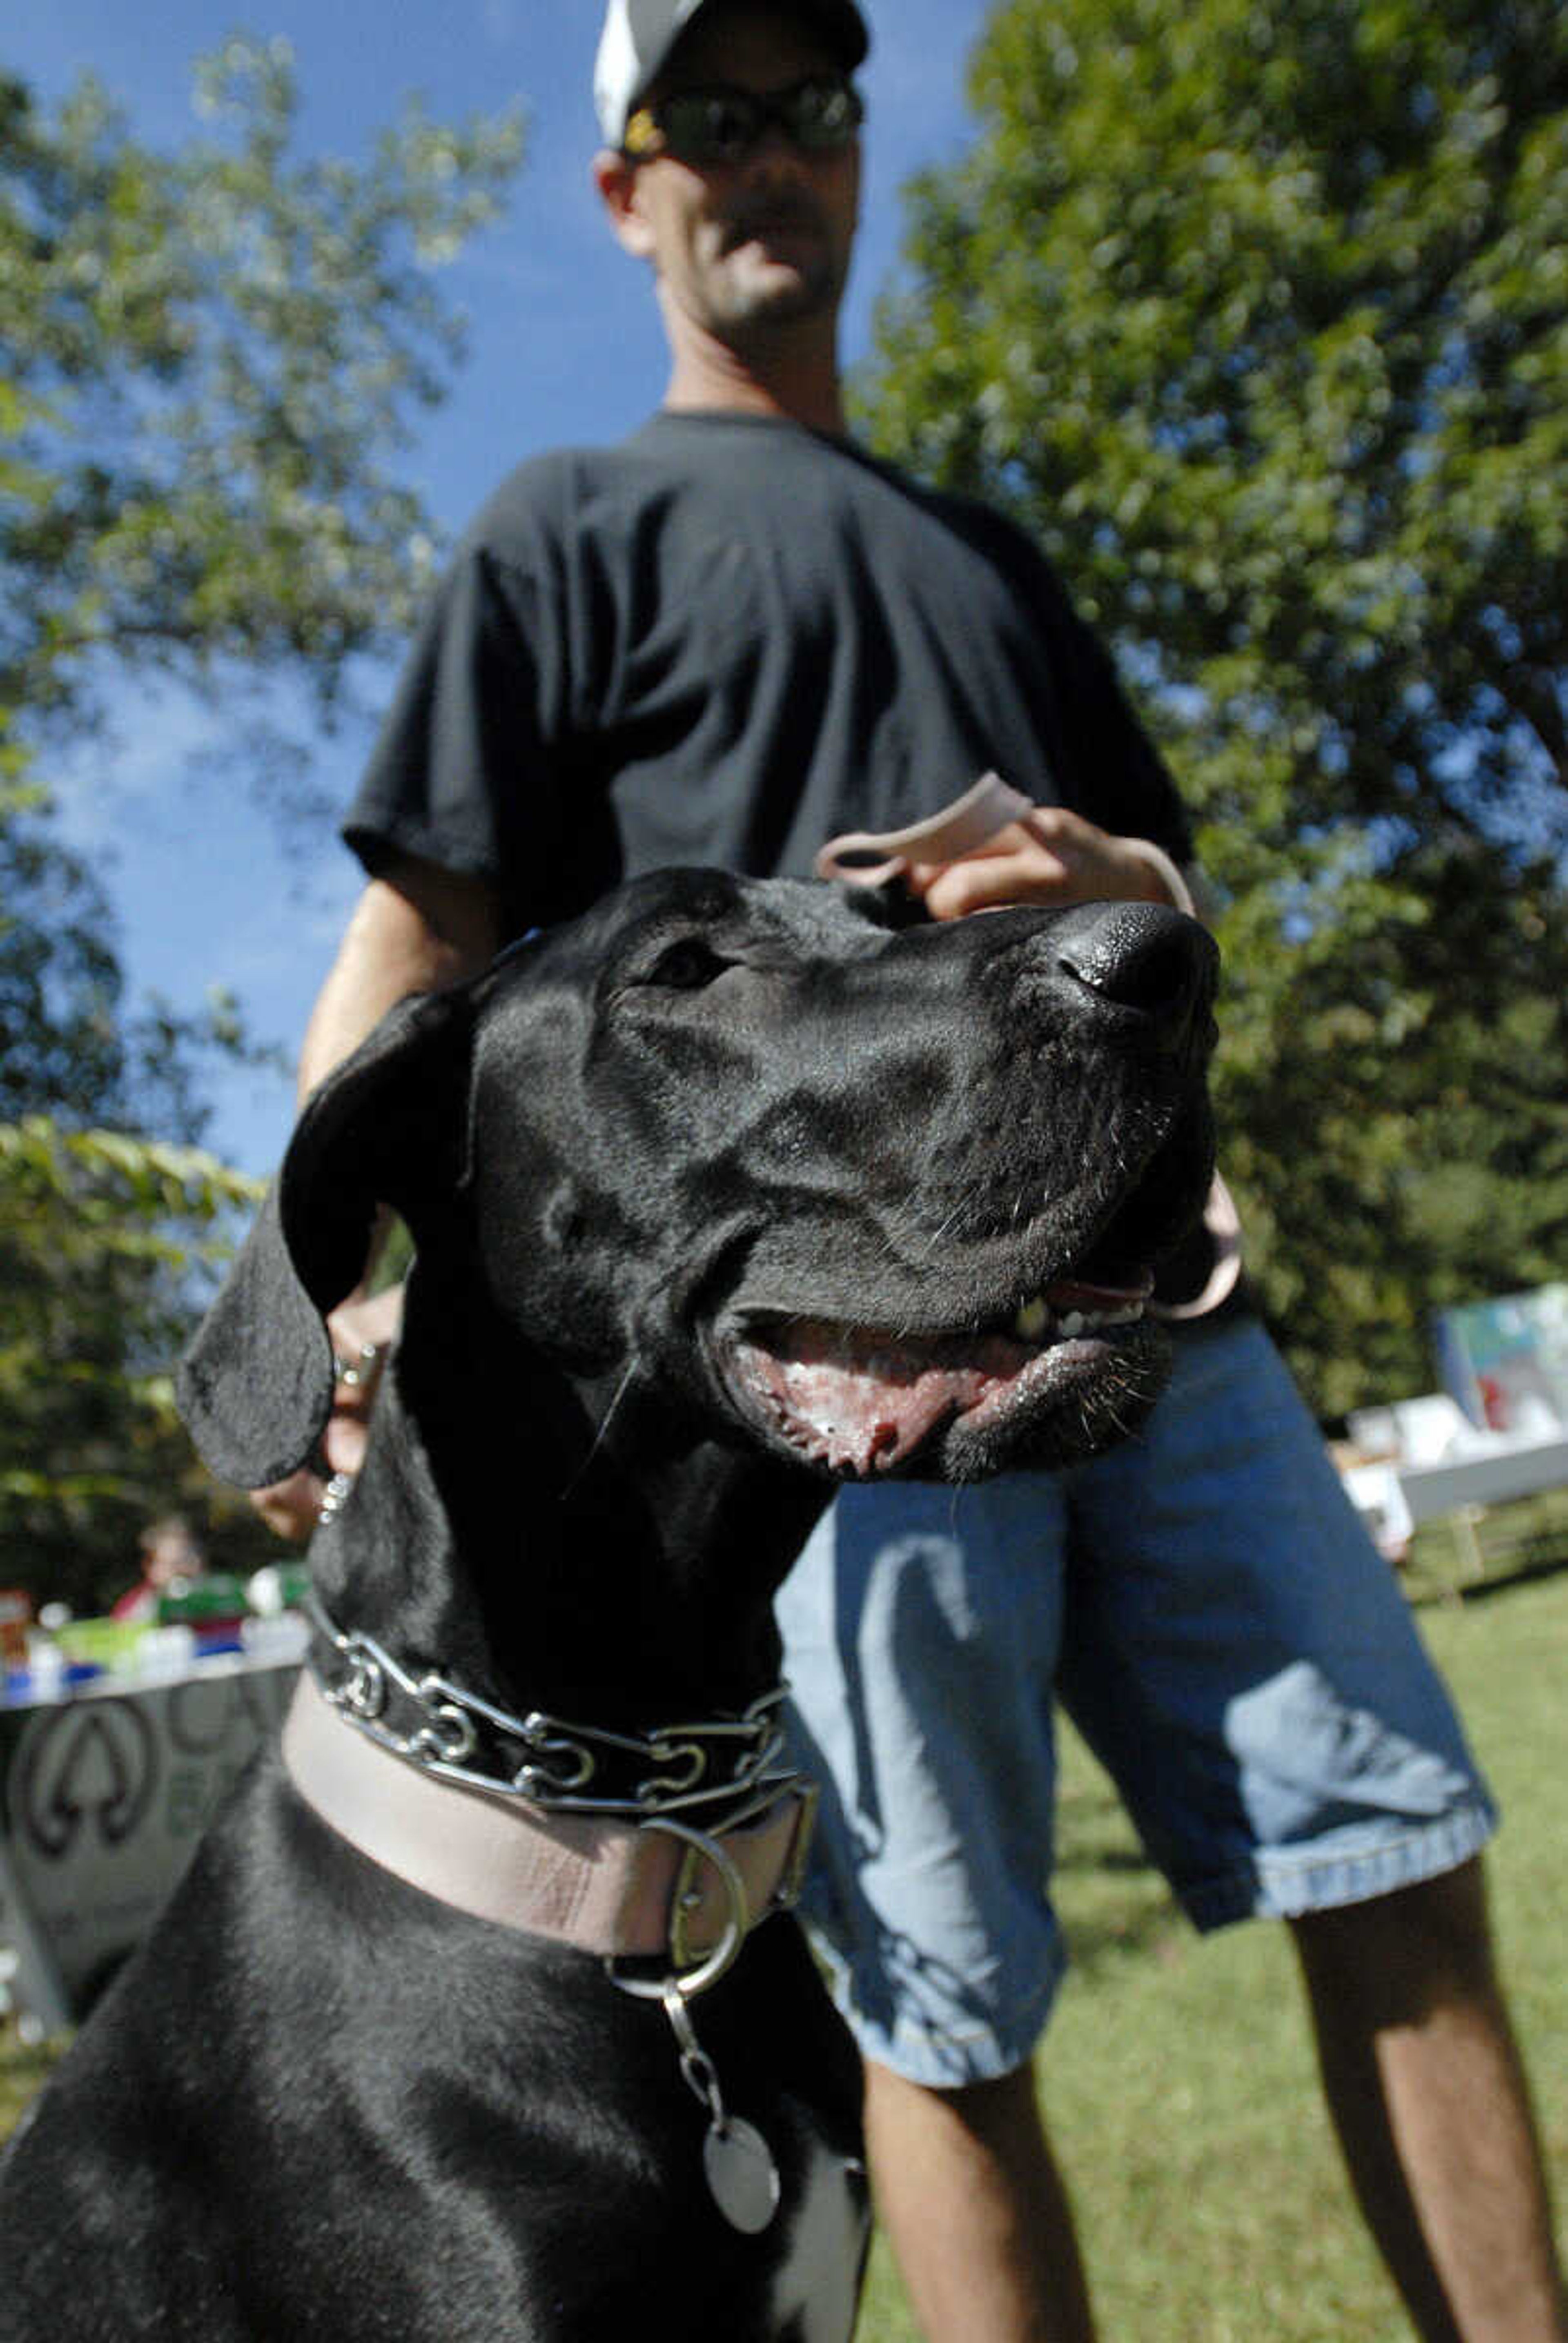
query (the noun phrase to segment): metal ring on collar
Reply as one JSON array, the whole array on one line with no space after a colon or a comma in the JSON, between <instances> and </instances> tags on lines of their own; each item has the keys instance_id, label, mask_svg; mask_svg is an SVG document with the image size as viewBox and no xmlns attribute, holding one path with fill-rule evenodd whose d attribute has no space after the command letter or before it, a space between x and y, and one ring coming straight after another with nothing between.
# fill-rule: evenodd
<instances>
[{"instance_id":1,"label":"metal ring on collar","mask_svg":"<svg viewBox=\"0 0 1568 2343\"><path fill-rule=\"evenodd\" d=\"M628 1977L618 1971L613 1956L606 1959L606 1968L614 1985L634 1997L663 2002L673 1989L682 2001L691 2000L716 1984L734 1963L749 1931L750 1917L746 1888L737 1865L716 1839L668 1816L650 1816L638 1826L643 1831L661 1831L686 1844L689 1852L678 1875L671 1896L670 1951L678 1965L685 1946L681 1903L695 1874L694 1856L711 1865L723 1887L729 1909L722 1936L709 1953L693 1967L677 1969L657 1980Z\"/></svg>"}]
</instances>

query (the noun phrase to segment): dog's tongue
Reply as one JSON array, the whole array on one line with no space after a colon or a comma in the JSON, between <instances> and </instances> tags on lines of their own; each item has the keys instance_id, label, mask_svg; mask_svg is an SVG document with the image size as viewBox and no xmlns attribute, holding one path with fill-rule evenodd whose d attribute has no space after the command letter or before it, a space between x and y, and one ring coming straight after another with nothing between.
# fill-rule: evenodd
<instances>
[{"instance_id":1,"label":"dog's tongue","mask_svg":"<svg viewBox=\"0 0 1568 2343\"><path fill-rule=\"evenodd\" d=\"M744 1363L754 1390L795 1446L836 1473L865 1477L890 1469L913 1453L943 1422L979 1404L989 1393L1017 1379L1030 1355L1020 1343L1000 1335L915 1349L884 1337L867 1349L849 1329L798 1320L788 1327L788 1349L744 1345Z\"/></svg>"},{"instance_id":2,"label":"dog's tongue","mask_svg":"<svg viewBox=\"0 0 1568 2343\"><path fill-rule=\"evenodd\" d=\"M1067 1276L1046 1287L1036 1302L1019 1311L1016 1332L950 1335L920 1340L817 1320L793 1319L737 1343L734 1363L753 1401L802 1456L839 1474L865 1478L897 1468L949 1420L1039 1386L1058 1363L1076 1356L1080 1342L1140 1317L1154 1281L1144 1271L1128 1271L1117 1284L1081 1276Z\"/></svg>"}]
</instances>

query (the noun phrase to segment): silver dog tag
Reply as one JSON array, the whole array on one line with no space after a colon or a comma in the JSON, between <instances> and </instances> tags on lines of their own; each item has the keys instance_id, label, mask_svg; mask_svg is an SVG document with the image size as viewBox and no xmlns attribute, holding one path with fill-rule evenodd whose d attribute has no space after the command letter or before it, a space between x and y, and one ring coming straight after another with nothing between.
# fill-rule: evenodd
<instances>
[{"instance_id":1,"label":"silver dog tag","mask_svg":"<svg viewBox=\"0 0 1568 2343\"><path fill-rule=\"evenodd\" d=\"M723 2125L712 2123L704 2139L703 2158L707 2182L719 2210L736 2230L749 2236L766 2230L777 2210L780 2194L779 2177L770 2150L761 2136L746 2120L728 2115Z\"/></svg>"}]
</instances>

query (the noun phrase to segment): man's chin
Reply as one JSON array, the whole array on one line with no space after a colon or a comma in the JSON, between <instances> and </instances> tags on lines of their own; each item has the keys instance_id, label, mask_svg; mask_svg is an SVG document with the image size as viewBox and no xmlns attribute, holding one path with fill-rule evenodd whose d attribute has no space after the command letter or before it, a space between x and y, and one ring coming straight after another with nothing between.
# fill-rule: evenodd
<instances>
[{"instance_id":1,"label":"man's chin","mask_svg":"<svg viewBox=\"0 0 1568 2343\"><path fill-rule=\"evenodd\" d=\"M750 244L739 249L729 259L726 324L734 330L773 324L789 324L836 314L841 287L835 271L822 259L819 249L793 253L785 246Z\"/></svg>"}]
</instances>

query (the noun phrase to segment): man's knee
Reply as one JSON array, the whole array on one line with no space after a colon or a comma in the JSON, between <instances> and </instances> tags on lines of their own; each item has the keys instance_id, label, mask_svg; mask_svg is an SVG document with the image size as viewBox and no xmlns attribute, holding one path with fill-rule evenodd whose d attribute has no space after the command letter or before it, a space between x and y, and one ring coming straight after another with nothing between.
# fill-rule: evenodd
<instances>
[{"instance_id":1,"label":"man's knee","mask_svg":"<svg viewBox=\"0 0 1568 2343\"><path fill-rule=\"evenodd\" d=\"M999 2077L956 2086L930 2086L910 2079L869 2058L864 2063L868 2123L874 2129L939 2127L956 2130L994 2148L1005 2143L1032 2143L1043 2137L1032 2066L1027 2062Z\"/></svg>"},{"instance_id":2,"label":"man's knee","mask_svg":"<svg viewBox=\"0 0 1568 2343\"><path fill-rule=\"evenodd\" d=\"M1376 2025L1418 2024L1437 2006L1492 1995L1496 1986L1482 1859L1475 1856L1454 1870L1360 1904L1298 1916L1291 1924L1309 1986L1357 2003Z\"/></svg>"}]
</instances>

